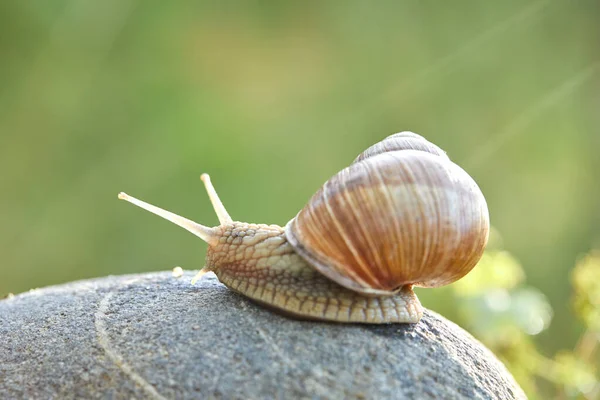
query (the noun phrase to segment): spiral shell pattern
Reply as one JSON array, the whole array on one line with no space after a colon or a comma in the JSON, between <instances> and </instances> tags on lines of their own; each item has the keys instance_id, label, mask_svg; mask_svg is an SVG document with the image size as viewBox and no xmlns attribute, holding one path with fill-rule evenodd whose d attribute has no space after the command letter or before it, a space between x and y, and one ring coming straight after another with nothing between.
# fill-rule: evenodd
<instances>
[{"instance_id":1,"label":"spiral shell pattern","mask_svg":"<svg viewBox=\"0 0 600 400\"><path fill-rule=\"evenodd\" d=\"M286 236L297 252L321 273L343 286L361 293L376 295L394 294L407 285L437 287L451 283L468 273L482 256L489 234L489 216L485 198L474 180L461 168L449 160L444 151L414 133L405 132L390 136L359 155L354 163L329 179L298 214L285 228Z\"/></svg>"}]
</instances>

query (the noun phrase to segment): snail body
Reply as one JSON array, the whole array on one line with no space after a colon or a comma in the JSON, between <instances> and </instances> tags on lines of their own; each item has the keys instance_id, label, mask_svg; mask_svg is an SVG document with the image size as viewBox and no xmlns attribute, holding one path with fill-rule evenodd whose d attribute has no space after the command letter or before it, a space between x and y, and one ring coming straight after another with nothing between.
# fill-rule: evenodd
<instances>
[{"instance_id":1,"label":"snail body","mask_svg":"<svg viewBox=\"0 0 600 400\"><path fill-rule=\"evenodd\" d=\"M329 179L298 214L284 227L233 221L220 201L207 174L201 176L220 221L220 226L209 228L121 193L119 197L142 207L187 229L208 243L206 265L198 275L211 271L229 288L258 302L297 318L362 323L417 323L421 317L423 310L412 286L437 287L451 283L465 275L474 267L484 251L489 231L489 217L485 199L473 179L457 165L451 162L443 150L410 131L390 136L361 153L351 165Z\"/></svg>"}]
</instances>

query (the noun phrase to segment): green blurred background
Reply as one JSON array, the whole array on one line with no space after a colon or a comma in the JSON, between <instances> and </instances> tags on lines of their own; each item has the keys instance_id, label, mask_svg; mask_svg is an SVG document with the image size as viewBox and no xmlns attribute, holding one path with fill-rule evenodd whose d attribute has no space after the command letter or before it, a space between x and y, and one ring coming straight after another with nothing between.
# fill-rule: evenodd
<instances>
[{"instance_id":1,"label":"green blurred background","mask_svg":"<svg viewBox=\"0 0 600 400\"><path fill-rule=\"evenodd\" d=\"M599 132L600 6L597 1L531 1L477 2L387 1L374 6L362 1L312 2L181 2L41 0L0 2L0 238L0 296L77 279L174 268L198 269L203 266L205 245L193 235L116 199L121 190L208 225L218 223L199 179L201 172L208 172L234 220L286 224L326 179L350 163L360 151L391 133L412 129L440 146L475 178L488 200L492 223L502 238L502 246L522 264L528 284L544 293L555 312L552 325L534 339L545 355L573 347L583 328L571 312L569 274L577 259L600 244L600 136ZM457 311L435 290L421 290L420 295L427 306L457 320Z\"/></svg>"}]
</instances>

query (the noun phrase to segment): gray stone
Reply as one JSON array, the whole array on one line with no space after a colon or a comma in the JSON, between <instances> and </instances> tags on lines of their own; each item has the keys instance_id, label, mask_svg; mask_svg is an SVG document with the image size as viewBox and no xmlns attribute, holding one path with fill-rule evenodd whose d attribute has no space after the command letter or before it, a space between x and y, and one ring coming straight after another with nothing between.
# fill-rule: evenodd
<instances>
[{"instance_id":1,"label":"gray stone","mask_svg":"<svg viewBox=\"0 0 600 400\"><path fill-rule=\"evenodd\" d=\"M429 310L417 325L351 325L293 320L269 311L228 290L211 274L194 286L190 285L191 273L176 279L168 272L83 281L31 291L0 302L0 398L125 398L221 398L225 399L306 398L512 399L525 397L512 377L492 353L459 327Z\"/></svg>"}]
</instances>

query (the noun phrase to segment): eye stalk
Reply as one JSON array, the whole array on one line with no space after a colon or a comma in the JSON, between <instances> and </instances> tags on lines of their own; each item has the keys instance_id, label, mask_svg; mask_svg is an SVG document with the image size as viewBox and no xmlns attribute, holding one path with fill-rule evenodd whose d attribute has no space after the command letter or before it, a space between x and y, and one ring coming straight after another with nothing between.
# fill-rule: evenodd
<instances>
[{"instance_id":1,"label":"eye stalk","mask_svg":"<svg viewBox=\"0 0 600 400\"><path fill-rule=\"evenodd\" d=\"M233 222L232 218L229 215L219 197L212 183L209 174L203 173L200 178L204 184L210 200L216 213L221 226Z\"/></svg>"},{"instance_id":2,"label":"eye stalk","mask_svg":"<svg viewBox=\"0 0 600 400\"><path fill-rule=\"evenodd\" d=\"M124 200L163 218L185 229L202 239L210 245L215 245L218 241L217 229L205 226L183 217L150 204L122 192L117 195L119 199ZM212 184L208 174L201 174L201 180L203 181L211 202L221 225L227 224L233 222L221 201Z\"/></svg>"}]
</instances>

